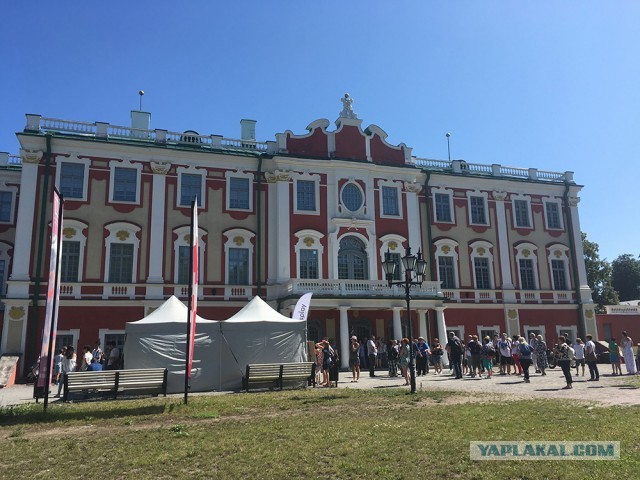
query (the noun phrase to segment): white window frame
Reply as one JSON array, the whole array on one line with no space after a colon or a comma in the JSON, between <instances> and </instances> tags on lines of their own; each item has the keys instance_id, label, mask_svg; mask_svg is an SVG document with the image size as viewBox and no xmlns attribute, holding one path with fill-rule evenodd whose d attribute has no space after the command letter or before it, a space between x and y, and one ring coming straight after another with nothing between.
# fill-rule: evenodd
<instances>
[{"instance_id":1,"label":"white window frame","mask_svg":"<svg viewBox=\"0 0 640 480\"><path fill-rule=\"evenodd\" d=\"M98 336L100 343L101 350L103 351L103 358L107 347L105 340L106 335L126 335L126 330L112 329L99 329ZM121 350L121 356L125 353ZM108 359L105 358L105 364Z\"/></svg>"},{"instance_id":2,"label":"white window frame","mask_svg":"<svg viewBox=\"0 0 640 480\"><path fill-rule=\"evenodd\" d=\"M225 264L225 285L229 285L229 250L232 248L244 248L248 249L248 284L249 286L253 284L253 261L254 247L251 240L255 237L255 234L245 229L236 229L238 228L228 230L222 234L228 239L224 242Z\"/></svg>"},{"instance_id":3,"label":"white window frame","mask_svg":"<svg viewBox=\"0 0 640 480\"><path fill-rule=\"evenodd\" d=\"M231 211L252 212L254 207L253 204L253 184L254 174L250 172L246 172L239 169L238 170L225 172L226 183L225 194L225 204L226 210ZM240 208L233 208L230 206L231 196L231 178L236 178L247 179L249 184L248 193L249 196L248 201L248 209Z\"/></svg>"},{"instance_id":4,"label":"white window frame","mask_svg":"<svg viewBox=\"0 0 640 480\"><path fill-rule=\"evenodd\" d=\"M494 261L492 252L493 246L492 244L486 241L479 240L471 243L469 246L472 250L470 255L471 263L471 272L473 276L473 284L475 289L479 291L485 291L488 289L479 289L476 283L476 273L475 258L488 258L488 264L490 286L488 290L495 290Z\"/></svg>"},{"instance_id":5,"label":"white window frame","mask_svg":"<svg viewBox=\"0 0 640 480\"><path fill-rule=\"evenodd\" d=\"M206 204L206 170L201 168L197 168L193 165L188 167L179 167L176 169L178 185L177 183L176 208L188 208L192 205L190 201L188 205L181 205L182 189L182 174L197 175L201 175L201 191L200 202L198 205L198 209L202 209Z\"/></svg>"},{"instance_id":6,"label":"white window frame","mask_svg":"<svg viewBox=\"0 0 640 480\"><path fill-rule=\"evenodd\" d=\"M308 229L298 231L294 234L298 240L295 245L294 248L296 255L296 277L300 279L300 250L317 250L318 256L318 279L324 278L323 273L323 262L324 248L320 240L324 237L324 234L314 230ZM306 280L313 280L311 279L303 279Z\"/></svg>"},{"instance_id":7,"label":"white window frame","mask_svg":"<svg viewBox=\"0 0 640 480\"><path fill-rule=\"evenodd\" d=\"M555 197L542 197L543 209L545 225L547 230L560 231L564 231L564 222L562 208L562 204L561 200ZM556 204L558 207L558 214L560 227L550 227L549 222L547 210L547 204Z\"/></svg>"},{"instance_id":8,"label":"white window frame","mask_svg":"<svg viewBox=\"0 0 640 480\"><path fill-rule=\"evenodd\" d=\"M433 219L434 223L456 224L454 204L453 190L448 188L442 187L435 187L431 189L432 204L433 212ZM449 196L449 205L450 215L451 221L447 221L438 219L437 217L436 198L436 194L441 194Z\"/></svg>"},{"instance_id":9,"label":"white window frame","mask_svg":"<svg viewBox=\"0 0 640 480\"><path fill-rule=\"evenodd\" d=\"M488 192L482 192L478 190L472 191L467 191L468 213L468 217L469 225L486 226L484 227L490 226L489 212L488 205ZM472 215L472 208L471 201L472 197L479 197L483 199L483 206L485 219L485 223L477 223L473 222Z\"/></svg>"},{"instance_id":10,"label":"white window frame","mask_svg":"<svg viewBox=\"0 0 640 480\"><path fill-rule=\"evenodd\" d=\"M449 341L450 340L449 336L449 332L453 331L459 339L464 343L465 335L464 325L450 325L452 326L447 325L445 342L444 342L443 346L446 347L446 345ZM442 344L442 339L440 339L441 341L440 343Z\"/></svg>"},{"instance_id":11,"label":"white window frame","mask_svg":"<svg viewBox=\"0 0 640 480\"><path fill-rule=\"evenodd\" d=\"M178 285L179 255L179 251L180 247L191 247L191 241L190 237L191 231L190 225L174 228L173 233L176 237L173 243L174 251L174 263L173 276L174 284ZM206 247L206 243L203 238L207 235L208 232L198 227L198 262L199 268L198 281L200 285L204 283L204 256Z\"/></svg>"},{"instance_id":12,"label":"white window frame","mask_svg":"<svg viewBox=\"0 0 640 480\"><path fill-rule=\"evenodd\" d=\"M141 174L143 168L142 163L138 162L134 163L127 159L120 160L113 160L109 162L110 173L109 186L109 200L111 203L132 204L136 205L140 204ZM136 178L136 197L135 201L126 201L114 199L115 183L115 171L116 167L119 168L133 169L137 171Z\"/></svg>"},{"instance_id":13,"label":"white window frame","mask_svg":"<svg viewBox=\"0 0 640 480\"><path fill-rule=\"evenodd\" d=\"M527 229L534 230L534 222L532 214L531 203L531 198L529 195L511 194L511 201L513 225L513 229ZM526 202L527 208L527 213L530 226L521 226L517 224L517 220L515 204L515 200L518 200Z\"/></svg>"},{"instance_id":14,"label":"white window frame","mask_svg":"<svg viewBox=\"0 0 640 480\"><path fill-rule=\"evenodd\" d=\"M84 230L88 229L88 225L80 221L73 219L63 219L62 235L62 242L67 241L77 241L80 245L78 271L78 280L74 283L81 283L84 279L84 261L87 238L84 233Z\"/></svg>"},{"instance_id":15,"label":"white window frame","mask_svg":"<svg viewBox=\"0 0 640 480\"><path fill-rule=\"evenodd\" d=\"M379 217L381 218L404 219L403 210L403 203L402 198L403 186L401 181L395 180L385 180L383 179L378 181L378 185L379 203L380 206L379 211ZM384 214L383 187L396 189L397 193L397 202L398 214L394 215Z\"/></svg>"},{"instance_id":16,"label":"white window frame","mask_svg":"<svg viewBox=\"0 0 640 480\"><path fill-rule=\"evenodd\" d=\"M546 343L546 327L543 325L525 325L523 326L522 327L522 332L527 342L529 341L529 331L527 330L540 330L543 338ZM536 338L537 340L537 335Z\"/></svg>"},{"instance_id":17,"label":"white window frame","mask_svg":"<svg viewBox=\"0 0 640 480\"><path fill-rule=\"evenodd\" d=\"M312 215L320 215L320 174L310 174L306 171L305 173L292 175L294 192L293 191L294 212L295 214ZM305 181L314 182L315 210L302 210L298 208L298 199L297 195L298 187L298 181Z\"/></svg>"},{"instance_id":18,"label":"white window frame","mask_svg":"<svg viewBox=\"0 0 640 480\"><path fill-rule=\"evenodd\" d=\"M547 248L547 256L549 276L549 283L553 291L570 291L572 288L572 284L569 269L569 248L561 244L553 244ZM557 290L554 281L553 277L552 260L562 260L564 264L564 271L566 282L566 290Z\"/></svg>"},{"instance_id":19,"label":"white window frame","mask_svg":"<svg viewBox=\"0 0 640 480\"><path fill-rule=\"evenodd\" d=\"M76 329L60 330L58 329L56 332L56 336L69 335L71 335L73 339L72 341L74 350L78 356L79 357L81 356L78 351L78 344L80 332L80 329ZM55 345L52 346L55 348Z\"/></svg>"},{"instance_id":20,"label":"white window frame","mask_svg":"<svg viewBox=\"0 0 640 480\"><path fill-rule=\"evenodd\" d=\"M498 325L477 325L477 334L480 342L483 344L484 342L481 332L483 330L492 330L500 336L501 334L500 326ZM493 337L491 337L491 341L493 341Z\"/></svg>"},{"instance_id":21,"label":"white window frame","mask_svg":"<svg viewBox=\"0 0 640 480\"><path fill-rule=\"evenodd\" d=\"M60 177L63 163L68 163L81 164L84 166L83 185L83 194L81 198L66 198L64 200L86 202L88 199L88 183L91 160L87 158L80 159L77 154L74 154L69 157L58 157L57 160L55 184L60 192Z\"/></svg>"},{"instance_id":22,"label":"white window frame","mask_svg":"<svg viewBox=\"0 0 640 480\"><path fill-rule=\"evenodd\" d=\"M556 325L556 340L562 333L560 332L564 332L568 331L571 332L569 336L571 337L568 340L572 343L576 341L577 335L577 326L573 325L572 326ZM546 342L546 337L542 336L544 337ZM547 345L549 346L548 342ZM585 339L582 340L585 341Z\"/></svg>"},{"instance_id":23,"label":"white window frame","mask_svg":"<svg viewBox=\"0 0 640 480\"><path fill-rule=\"evenodd\" d=\"M381 246L379 250L380 264L386 260L385 255L387 252L392 253L398 253L402 257L405 253L404 245L408 242L405 238L396 234L389 234L378 238L381 242ZM404 267L401 261L400 264L400 278L404 278ZM384 270L385 269L380 268L380 275L382 276L381 280L386 280ZM428 255L423 255L423 258L427 259Z\"/></svg>"},{"instance_id":24,"label":"white window frame","mask_svg":"<svg viewBox=\"0 0 640 480\"><path fill-rule=\"evenodd\" d=\"M5 291L0 291L0 297L4 298L6 296L7 282L9 278L9 273L11 265L11 257L8 251L13 250L14 246L4 241L0 241L0 260L4 261L5 263L4 278L1 279L2 282L1 285L4 285Z\"/></svg>"},{"instance_id":25,"label":"white window frame","mask_svg":"<svg viewBox=\"0 0 640 480\"><path fill-rule=\"evenodd\" d=\"M436 249L435 255L436 261L436 273L438 281L441 282L439 266L441 257L453 257L453 269L454 273L455 287L451 288L444 287L441 283L441 289L450 290L455 290L455 299L458 299L460 286L459 271L459 255L457 251L459 244L454 240L446 238L434 242Z\"/></svg>"},{"instance_id":26,"label":"white window frame","mask_svg":"<svg viewBox=\"0 0 640 480\"><path fill-rule=\"evenodd\" d=\"M138 273L137 271L140 241L136 235L142 229L134 224L123 222L116 222L103 227L110 233L105 240L105 266L104 283L109 283L111 245L117 243L122 243L133 244L133 255L132 278L129 284L133 284L137 283Z\"/></svg>"},{"instance_id":27,"label":"white window frame","mask_svg":"<svg viewBox=\"0 0 640 480\"><path fill-rule=\"evenodd\" d=\"M537 253L537 248L533 243L524 242L515 247L516 251L515 260L515 265L517 270L519 291L521 292L521 303L523 303L527 300L535 300L540 301L539 290L540 292L540 279ZM524 290L523 285L519 260L522 259L533 260L533 270L535 286L535 290Z\"/></svg>"},{"instance_id":28,"label":"white window frame","mask_svg":"<svg viewBox=\"0 0 640 480\"><path fill-rule=\"evenodd\" d=\"M366 214L367 199L366 192L360 184L355 178L349 178L340 186L338 194L339 210L342 214L357 216ZM359 190L361 194L362 198L362 203L359 209L355 211L351 210L344 205L342 196L344 189L349 185L355 185Z\"/></svg>"},{"instance_id":29,"label":"white window frame","mask_svg":"<svg viewBox=\"0 0 640 480\"><path fill-rule=\"evenodd\" d=\"M8 186L5 180L0 180L0 191L9 192L11 193L11 206L9 220L7 221L0 221L0 224L7 225L13 224L15 219L16 201L18 190L18 186Z\"/></svg>"}]
</instances>

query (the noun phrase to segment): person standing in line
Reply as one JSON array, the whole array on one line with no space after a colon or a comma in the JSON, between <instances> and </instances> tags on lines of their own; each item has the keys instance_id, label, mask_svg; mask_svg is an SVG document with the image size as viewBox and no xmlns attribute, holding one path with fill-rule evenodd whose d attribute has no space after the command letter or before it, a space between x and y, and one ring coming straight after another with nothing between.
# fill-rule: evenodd
<instances>
[{"instance_id":1,"label":"person standing in line","mask_svg":"<svg viewBox=\"0 0 640 480\"><path fill-rule=\"evenodd\" d=\"M619 347L616 342L615 338L611 338L611 341L609 342L610 362L612 366L612 373L615 377L615 375L622 375L620 365L620 356Z\"/></svg>"},{"instance_id":2,"label":"person standing in line","mask_svg":"<svg viewBox=\"0 0 640 480\"><path fill-rule=\"evenodd\" d=\"M537 362L536 343L537 339L535 333L531 332L529 335L529 342L528 340L529 345L532 349L532 366L534 367L535 373L540 373Z\"/></svg>"},{"instance_id":3,"label":"person standing in line","mask_svg":"<svg viewBox=\"0 0 640 480\"><path fill-rule=\"evenodd\" d=\"M498 347L500 355L500 375L511 375L511 365L513 365L513 360L511 351L512 347L511 342L508 338L506 333L502 333L502 337L498 342ZM515 372L515 366L514 368L514 374Z\"/></svg>"},{"instance_id":4,"label":"person standing in line","mask_svg":"<svg viewBox=\"0 0 640 480\"><path fill-rule=\"evenodd\" d=\"M377 351L376 340L375 336L372 336L367 343L367 349L369 364L369 377L375 377L375 372L377 355Z\"/></svg>"},{"instance_id":5,"label":"person standing in line","mask_svg":"<svg viewBox=\"0 0 640 480\"><path fill-rule=\"evenodd\" d=\"M463 379L462 370L462 364L463 346L459 338L455 334L454 332L448 332L449 340L446 347L447 352L449 356L449 361L455 375L455 379Z\"/></svg>"},{"instance_id":6,"label":"person standing in line","mask_svg":"<svg viewBox=\"0 0 640 480\"><path fill-rule=\"evenodd\" d=\"M409 370L411 341L406 337L402 339L399 355L399 362L402 375L405 380L405 385L410 385L410 372Z\"/></svg>"},{"instance_id":7,"label":"person standing in line","mask_svg":"<svg viewBox=\"0 0 640 480\"><path fill-rule=\"evenodd\" d=\"M582 366L582 377L585 373L585 346L580 338L576 338L576 342L573 346L575 353L575 360L576 376L579 376L579 367Z\"/></svg>"},{"instance_id":8,"label":"person standing in line","mask_svg":"<svg viewBox=\"0 0 640 480\"><path fill-rule=\"evenodd\" d=\"M63 370L62 371L62 366L64 359L64 355L66 352L66 347L62 347L64 348L58 350L54 358L54 379L53 383L57 385L60 380L61 375Z\"/></svg>"},{"instance_id":9,"label":"person standing in line","mask_svg":"<svg viewBox=\"0 0 640 480\"><path fill-rule=\"evenodd\" d=\"M514 367L514 375L522 375L523 371L522 367L519 361L519 343L520 335L515 334L512 338L512 348L511 350ZM517 368L517 373L515 372Z\"/></svg>"},{"instance_id":10,"label":"person standing in line","mask_svg":"<svg viewBox=\"0 0 640 480\"><path fill-rule=\"evenodd\" d=\"M481 354L482 346L480 343L477 335L472 335L470 340L467 346L468 346L471 355L470 360L470 369L471 377L475 377L477 372L478 377L482 379L482 371Z\"/></svg>"},{"instance_id":11,"label":"person standing in line","mask_svg":"<svg viewBox=\"0 0 640 480\"><path fill-rule=\"evenodd\" d=\"M116 370L119 368L120 360L120 350L113 341L107 345L111 347L109 353L107 361L107 370Z\"/></svg>"},{"instance_id":12,"label":"person standing in line","mask_svg":"<svg viewBox=\"0 0 640 480\"><path fill-rule=\"evenodd\" d=\"M93 358L97 360L95 361L101 364L102 364L104 359L103 356L103 352L100 347L101 347L101 343L99 339L95 342L94 350L93 348L92 354Z\"/></svg>"},{"instance_id":13,"label":"person standing in line","mask_svg":"<svg viewBox=\"0 0 640 480\"><path fill-rule=\"evenodd\" d=\"M423 337L419 337L416 352L416 376L426 375L428 372L428 364L429 346Z\"/></svg>"},{"instance_id":14,"label":"person standing in line","mask_svg":"<svg viewBox=\"0 0 640 480\"><path fill-rule=\"evenodd\" d=\"M431 353L431 357L433 362L435 374L442 374L442 357L444 352L441 344L438 338L434 338L432 344Z\"/></svg>"},{"instance_id":15,"label":"person standing in line","mask_svg":"<svg viewBox=\"0 0 640 480\"><path fill-rule=\"evenodd\" d=\"M351 338L349 360L349 365L352 371L353 378L351 382L358 382L360 374L360 366L358 353L360 346L356 336L352 336Z\"/></svg>"},{"instance_id":16,"label":"person standing in line","mask_svg":"<svg viewBox=\"0 0 640 480\"><path fill-rule=\"evenodd\" d=\"M486 378L491 379L493 372L493 362L495 350L492 340L489 336L484 336L484 343L481 349L481 361L483 366L486 373Z\"/></svg>"},{"instance_id":17,"label":"person standing in line","mask_svg":"<svg viewBox=\"0 0 640 480\"><path fill-rule=\"evenodd\" d=\"M65 357L62 363L62 374L60 379L58 383L58 389L57 393L54 397L60 397L66 374L70 372L74 372L76 368L76 355L73 347L69 346L66 349Z\"/></svg>"},{"instance_id":18,"label":"person standing in line","mask_svg":"<svg viewBox=\"0 0 640 480\"><path fill-rule=\"evenodd\" d=\"M378 362L379 368L386 368L387 366L387 344L384 340L383 338L380 338L378 349Z\"/></svg>"},{"instance_id":19,"label":"person standing in line","mask_svg":"<svg viewBox=\"0 0 640 480\"><path fill-rule=\"evenodd\" d=\"M91 363L93 356L91 352L91 348L89 345L85 345L83 349L83 356L81 366L81 371L86 371Z\"/></svg>"},{"instance_id":20,"label":"person standing in line","mask_svg":"<svg viewBox=\"0 0 640 480\"><path fill-rule=\"evenodd\" d=\"M536 338L535 348L536 354L537 364L538 368L543 376L547 376L545 371L548 367L547 345L540 333Z\"/></svg>"},{"instance_id":21,"label":"person standing in line","mask_svg":"<svg viewBox=\"0 0 640 480\"><path fill-rule=\"evenodd\" d=\"M570 347L566 342L566 338L561 335L558 339L558 344L555 351L557 362L561 367L564 374L567 385L562 389L572 389L571 361Z\"/></svg>"},{"instance_id":22,"label":"person standing in line","mask_svg":"<svg viewBox=\"0 0 640 480\"><path fill-rule=\"evenodd\" d=\"M622 331L623 339L623 355L626 368L628 374L632 375L636 374L636 370L635 357L633 349L633 340L631 339L626 331Z\"/></svg>"},{"instance_id":23,"label":"person standing in line","mask_svg":"<svg viewBox=\"0 0 640 480\"><path fill-rule=\"evenodd\" d=\"M524 383L530 383L529 369L532 364L532 354L533 350L529 344L528 344L523 336L518 338L518 348L519 362L522 368L524 376Z\"/></svg>"},{"instance_id":24,"label":"person standing in line","mask_svg":"<svg viewBox=\"0 0 640 480\"><path fill-rule=\"evenodd\" d=\"M87 370L88 371L101 371L103 370L102 365L93 358L92 358L91 362Z\"/></svg>"},{"instance_id":25,"label":"person standing in line","mask_svg":"<svg viewBox=\"0 0 640 480\"><path fill-rule=\"evenodd\" d=\"M590 372L590 379L586 381L599 381L599 373L597 365L597 361L596 348L595 344L592 339L592 335L588 334L586 336L587 341L584 348L585 354L585 360Z\"/></svg>"},{"instance_id":26,"label":"person standing in line","mask_svg":"<svg viewBox=\"0 0 640 480\"><path fill-rule=\"evenodd\" d=\"M398 374L398 370L399 348L398 343L395 339L390 342L390 344L388 347L388 368L390 377L396 377Z\"/></svg>"}]
</instances>

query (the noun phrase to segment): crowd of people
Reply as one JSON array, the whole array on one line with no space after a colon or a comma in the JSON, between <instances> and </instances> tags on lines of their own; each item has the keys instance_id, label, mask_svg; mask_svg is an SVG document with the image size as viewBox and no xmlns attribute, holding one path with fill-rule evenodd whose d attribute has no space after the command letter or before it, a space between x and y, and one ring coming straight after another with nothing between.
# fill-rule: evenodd
<instances>
[{"instance_id":1,"label":"crowd of people","mask_svg":"<svg viewBox=\"0 0 640 480\"><path fill-rule=\"evenodd\" d=\"M361 370L368 371L371 378L381 369L386 369L390 377L401 377L407 386L410 382L410 357L413 348L416 376L426 376L432 368L435 375L442 374L443 356L446 351L450 373L460 380L465 376L491 379L495 375L513 375L522 377L524 383L530 383L532 371L546 377L548 368L558 366L562 369L566 383L565 389L572 389L574 368L576 376L584 376L587 367L590 377L587 381L597 382L601 378L598 366L598 350L591 334L587 334L584 341L578 337L572 342L564 335L559 336L557 345L548 346L542 335L530 334L528 339L520 335L509 336L505 333L491 337L480 338L476 335L469 335L466 342L456 336L455 332L449 332L447 342L443 345L437 337L430 344L422 337L412 340L408 338L387 341L373 336L360 340L355 336L350 337L349 366L352 373L352 382L359 382ZM614 337L608 344L612 375L622 375L621 365L624 361L628 375L640 373L640 347L636 356L633 347L633 341L625 330L621 338L622 352ZM338 351L333 343L326 338L316 344L316 368L319 385L329 385L329 369L339 364Z\"/></svg>"}]
</instances>

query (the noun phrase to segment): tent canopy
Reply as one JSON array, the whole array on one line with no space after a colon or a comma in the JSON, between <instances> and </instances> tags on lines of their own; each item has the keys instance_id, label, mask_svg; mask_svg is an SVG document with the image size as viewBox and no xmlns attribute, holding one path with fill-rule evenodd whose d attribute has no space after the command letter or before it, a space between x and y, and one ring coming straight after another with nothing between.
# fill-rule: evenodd
<instances>
[{"instance_id":1,"label":"tent canopy","mask_svg":"<svg viewBox=\"0 0 640 480\"><path fill-rule=\"evenodd\" d=\"M167 323L187 323L188 308L176 297L172 295L169 299L152 312L142 319L135 322L128 322L137 325ZM196 323L215 323L212 321L203 319L202 317L196 316Z\"/></svg>"},{"instance_id":2,"label":"tent canopy","mask_svg":"<svg viewBox=\"0 0 640 480\"><path fill-rule=\"evenodd\" d=\"M304 321L292 319L281 314L273 309L266 303L260 297L256 296L237 313L225 321L225 323L267 322L285 322L289 324L296 322L304 322Z\"/></svg>"}]
</instances>

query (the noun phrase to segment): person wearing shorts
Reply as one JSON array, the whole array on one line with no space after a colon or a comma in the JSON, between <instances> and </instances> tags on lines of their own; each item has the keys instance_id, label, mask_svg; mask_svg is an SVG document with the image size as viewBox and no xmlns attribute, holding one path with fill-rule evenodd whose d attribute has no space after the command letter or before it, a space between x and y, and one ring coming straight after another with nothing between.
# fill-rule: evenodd
<instances>
[{"instance_id":1,"label":"person wearing shorts","mask_svg":"<svg viewBox=\"0 0 640 480\"><path fill-rule=\"evenodd\" d=\"M582 366L582 377L585 373L585 346L581 339L577 338L575 343L573 346L575 353L575 360L576 376L580 375L579 374L579 367Z\"/></svg>"},{"instance_id":2,"label":"person wearing shorts","mask_svg":"<svg viewBox=\"0 0 640 480\"><path fill-rule=\"evenodd\" d=\"M502 338L498 342L498 347L500 354L500 375L507 375L511 374L511 366L514 364L513 361L511 350L512 345L506 333L502 333Z\"/></svg>"}]
</instances>

